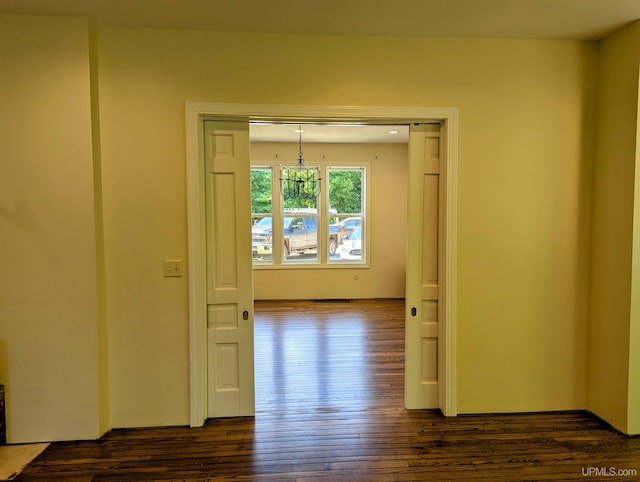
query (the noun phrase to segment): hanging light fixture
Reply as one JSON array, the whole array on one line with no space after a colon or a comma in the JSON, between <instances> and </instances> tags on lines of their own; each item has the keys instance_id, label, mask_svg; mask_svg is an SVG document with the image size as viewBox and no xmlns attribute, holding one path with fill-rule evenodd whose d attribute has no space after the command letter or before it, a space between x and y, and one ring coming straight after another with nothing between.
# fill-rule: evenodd
<instances>
[{"instance_id":1,"label":"hanging light fixture","mask_svg":"<svg viewBox=\"0 0 640 482\"><path fill-rule=\"evenodd\" d=\"M299 135L299 150L297 164L292 167L284 167L281 171L280 186L282 195L286 199L306 199L310 200L318 197L321 190L321 183L322 179L319 177L320 173L318 168L308 168L304 166L304 162L302 150L302 128L300 124L298 131Z\"/></svg>"}]
</instances>

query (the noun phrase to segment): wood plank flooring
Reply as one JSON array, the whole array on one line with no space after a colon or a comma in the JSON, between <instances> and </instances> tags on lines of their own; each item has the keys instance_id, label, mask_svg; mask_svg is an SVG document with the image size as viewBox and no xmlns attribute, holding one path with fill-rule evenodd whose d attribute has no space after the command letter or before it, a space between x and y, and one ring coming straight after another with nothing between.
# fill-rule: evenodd
<instances>
[{"instance_id":1,"label":"wood plank flooring","mask_svg":"<svg viewBox=\"0 0 640 482\"><path fill-rule=\"evenodd\" d=\"M403 408L404 305L401 300L356 301L348 304L301 302L257 302L255 331L257 412L255 418L210 419L201 429L184 427L112 430L99 441L54 443L17 478L22 481L245 480L305 481L322 479L332 481L480 480L503 481L538 480L640 480L640 438L624 437L593 416L583 412L540 414L480 415L445 418L436 411L408 411Z\"/></svg>"}]
</instances>

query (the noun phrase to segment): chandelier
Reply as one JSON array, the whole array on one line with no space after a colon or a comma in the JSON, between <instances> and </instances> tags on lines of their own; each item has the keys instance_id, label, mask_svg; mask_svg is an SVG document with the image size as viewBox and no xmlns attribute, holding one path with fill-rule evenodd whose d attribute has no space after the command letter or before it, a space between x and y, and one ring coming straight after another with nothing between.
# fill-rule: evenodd
<instances>
[{"instance_id":1,"label":"chandelier","mask_svg":"<svg viewBox=\"0 0 640 482\"><path fill-rule=\"evenodd\" d=\"M284 199L295 199L310 200L315 199L319 196L321 189L321 182L320 173L318 168L308 168L304 166L304 162L302 150L302 129L300 124L298 131L299 135L299 150L297 164L291 167L283 167L281 171L280 188Z\"/></svg>"}]
</instances>

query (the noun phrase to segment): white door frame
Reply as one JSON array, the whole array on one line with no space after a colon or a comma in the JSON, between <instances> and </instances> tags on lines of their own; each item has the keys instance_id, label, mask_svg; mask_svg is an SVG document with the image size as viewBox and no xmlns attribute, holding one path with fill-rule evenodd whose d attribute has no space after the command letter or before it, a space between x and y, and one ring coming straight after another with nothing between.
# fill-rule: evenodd
<instances>
[{"instance_id":1,"label":"white door frame","mask_svg":"<svg viewBox=\"0 0 640 482\"><path fill-rule=\"evenodd\" d=\"M207 376L206 295L206 269L204 193L203 132L203 122L205 118L218 120L327 121L339 121L381 123L417 123L437 120L443 122L445 131L443 171L445 192L444 201L444 231L443 276L441 291L443 314L439 327L440 348L444 350L444 366L438 366L438 379L442 381L439 391L439 407L445 416L457 416L456 326L457 322L457 255L458 107L346 106L311 106L256 104L226 104L187 102L185 107L188 252L190 407L190 423L192 427L202 426L206 419Z\"/></svg>"}]
</instances>

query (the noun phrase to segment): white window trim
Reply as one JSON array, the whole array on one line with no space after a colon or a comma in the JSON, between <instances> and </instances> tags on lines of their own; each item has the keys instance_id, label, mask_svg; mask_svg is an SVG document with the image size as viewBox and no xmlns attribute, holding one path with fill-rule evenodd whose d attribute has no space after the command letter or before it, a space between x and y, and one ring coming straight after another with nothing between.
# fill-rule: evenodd
<instances>
[{"instance_id":1,"label":"white window trim","mask_svg":"<svg viewBox=\"0 0 640 482\"><path fill-rule=\"evenodd\" d=\"M273 248L272 261L258 262L253 262L253 268L257 270L320 269L348 269L359 268L366 269L370 268L370 229L368 215L370 208L369 200L371 163L367 161L349 162L328 162L320 161L314 163L314 167L319 167L321 179L325 179L317 206L318 213L317 217L319 226L316 259L312 259L297 261L286 261L284 257L282 231L272 228L272 242ZM364 193L362 218L365 229L364 238L365 242L364 251L364 259L360 261L331 260L328 255L329 224L326 222L328 217L328 169L364 169ZM251 164L252 169L268 168L272 170L272 226L282 226L282 196L279 190L278 181L279 169L283 167L280 162L259 160ZM258 213L259 216L268 216L268 214Z\"/></svg>"},{"instance_id":2,"label":"white window trim","mask_svg":"<svg viewBox=\"0 0 640 482\"><path fill-rule=\"evenodd\" d=\"M365 227L364 236L363 260L359 261L335 261L327 260L327 265L332 268L370 268L371 252L371 235L370 237L371 228L369 220L370 207L371 171L371 163L367 161L350 163L346 162L344 164L333 162L325 164L324 175L328 186L328 170L334 168L339 169L360 168L364 168L364 177L363 181L364 187L364 198L362 201L363 207L361 215L362 217L362 225ZM328 216L328 192L328 187L325 194L325 212ZM324 234L323 240L326 244L328 237L328 232ZM329 253L326 245L324 249L325 256Z\"/></svg>"}]
</instances>

